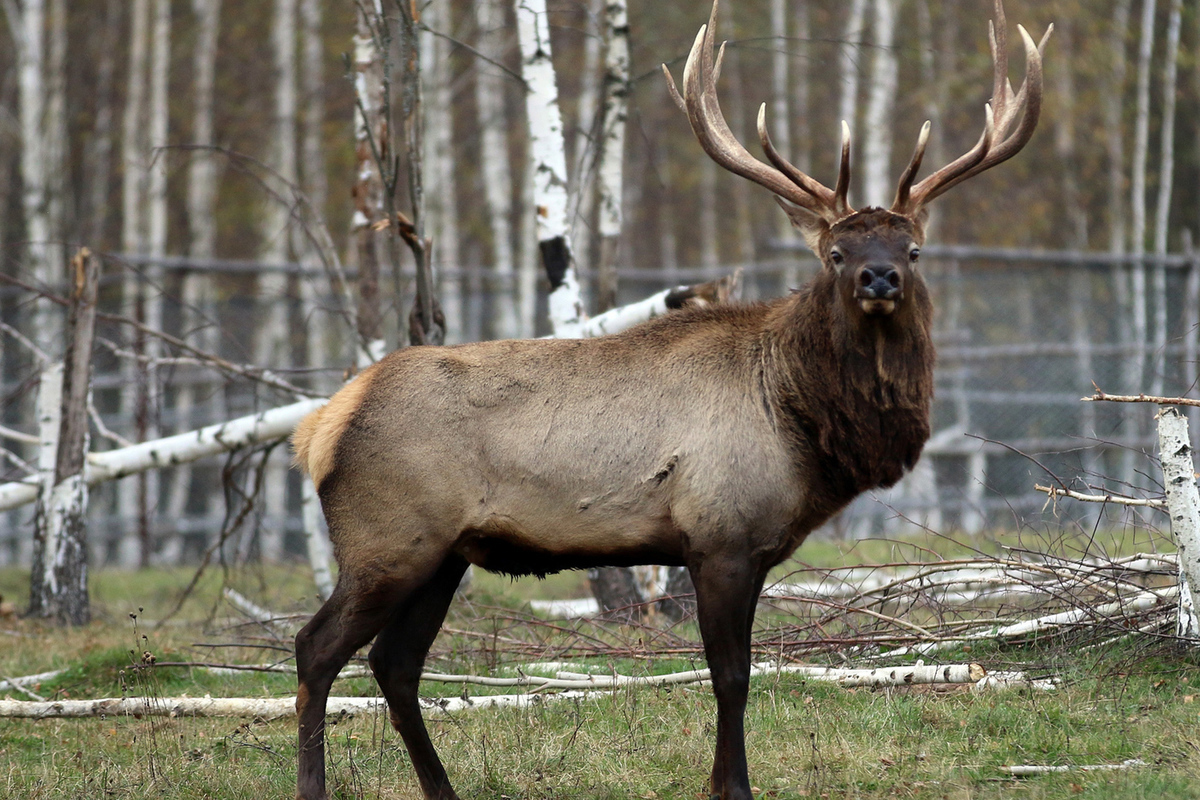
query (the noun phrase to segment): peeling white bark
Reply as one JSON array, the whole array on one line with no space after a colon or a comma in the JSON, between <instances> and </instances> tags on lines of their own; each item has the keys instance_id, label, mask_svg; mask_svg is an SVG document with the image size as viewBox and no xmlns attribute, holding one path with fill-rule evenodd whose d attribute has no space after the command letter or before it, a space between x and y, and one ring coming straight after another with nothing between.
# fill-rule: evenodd
<instances>
[{"instance_id":1,"label":"peeling white bark","mask_svg":"<svg viewBox=\"0 0 1200 800\"><path fill-rule=\"evenodd\" d=\"M1158 425L1160 456L1163 472L1166 499L1171 522L1171 531L1179 552L1179 574L1180 584L1177 635L1188 638L1200 638L1200 620L1196 615L1197 601L1196 590L1200 585L1200 493L1197 489L1187 418L1174 407L1165 407L1159 412Z\"/></svg>"},{"instance_id":2,"label":"peeling white bark","mask_svg":"<svg viewBox=\"0 0 1200 800\"><path fill-rule=\"evenodd\" d=\"M567 179L562 120L553 65L548 17L545 0L519 0L516 8L518 36L522 57L522 74L527 86L526 103L530 132L530 146L533 165L533 187L538 243L551 285L549 312L555 336L559 338L575 338L586 317L571 249L567 220Z\"/></svg>"}]
</instances>

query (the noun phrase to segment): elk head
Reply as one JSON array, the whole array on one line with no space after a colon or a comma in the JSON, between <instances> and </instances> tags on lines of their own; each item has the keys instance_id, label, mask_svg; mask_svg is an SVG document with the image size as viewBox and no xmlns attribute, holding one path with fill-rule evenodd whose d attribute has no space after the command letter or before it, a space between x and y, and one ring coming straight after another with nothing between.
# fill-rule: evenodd
<instances>
[{"instance_id":1,"label":"elk head","mask_svg":"<svg viewBox=\"0 0 1200 800\"><path fill-rule=\"evenodd\" d=\"M1001 0L995 2L995 24L989 23L989 41L994 67L992 101L985 105L984 131L972 149L914 185L926 148L931 123L923 124L912 158L900 177L894 202L889 210L870 207L857 211L847 202L850 179L850 138L848 125L843 121L840 165L835 188L830 189L789 163L774 147L766 130L765 103L759 109L757 128L769 165L753 157L734 136L720 109L715 88L724 55L724 42L713 57L718 4L714 2L709 22L698 33L685 65L682 96L665 64L663 68L672 98L687 115L692 128L703 149L721 166L769 189L826 269L836 275L844 297L868 316L891 316L904 301L909 284L917 279L914 269L923 242L928 203L952 187L1014 156L1029 141L1037 124L1042 102L1041 52L1053 28L1052 24L1037 45L1022 26L1018 26L1026 53L1026 76L1019 90L1014 92L1007 76L1007 29Z\"/></svg>"}]
</instances>

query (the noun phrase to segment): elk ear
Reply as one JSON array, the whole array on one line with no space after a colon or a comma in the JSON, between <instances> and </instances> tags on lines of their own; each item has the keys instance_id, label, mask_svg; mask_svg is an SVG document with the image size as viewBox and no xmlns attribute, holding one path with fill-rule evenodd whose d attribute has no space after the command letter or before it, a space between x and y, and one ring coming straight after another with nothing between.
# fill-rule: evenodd
<instances>
[{"instance_id":1,"label":"elk ear","mask_svg":"<svg viewBox=\"0 0 1200 800\"><path fill-rule=\"evenodd\" d=\"M790 221L802 233L807 245L820 258L820 242L822 235L830 229L830 225L822 216L817 213L791 203L776 195L774 199L788 216Z\"/></svg>"},{"instance_id":2,"label":"elk ear","mask_svg":"<svg viewBox=\"0 0 1200 800\"><path fill-rule=\"evenodd\" d=\"M924 234L930 215L930 211L928 205L923 205L912 218L917 232L918 244L924 245Z\"/></svg>"}]
</instances>

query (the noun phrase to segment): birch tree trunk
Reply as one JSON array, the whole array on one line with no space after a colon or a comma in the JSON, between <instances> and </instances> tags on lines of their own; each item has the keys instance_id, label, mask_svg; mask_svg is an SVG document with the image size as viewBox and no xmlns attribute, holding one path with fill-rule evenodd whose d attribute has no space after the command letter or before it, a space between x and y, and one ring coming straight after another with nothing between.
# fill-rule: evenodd
<instances>
[{"instance_id":1,"label":"birch tree trunk","mask_svg":"<svg viewBox=\"0 0 1200 800\"><path fill-rule=\"evenodd\" d=\"M575 126L568 175L568 215L574 256L585 272L593 266L593 226L598 202L603 204L603 198L597 196L603 189L594 184L604 151L602 126L605 122L605 111L609 90L606 63L604 81L600 79L601 56L611 36L607 21L610 4L605 0L590 0L585 12L583 56ZM609 308L599 296L596 307L600 310ZM624 0L618 0L618 6L625 8ZM604 96L600 100L602 85Z\"/></svg>"},{"instance_id":2,"label":"birch tree trunk","mask_svg":"<svg viewBox=\"0 0 1200 800\"><path fill-rule=\"evenodd\" d=\"M426 82L425 125L429 134L425 139L426 153L424 160L427 175L426 202L429 233L434 243L432 257L442 310L445 317L446 343L453 344L464 341L463 283L459 245L460 237L456 191L451 81L452 75L447 61L450 55L450 42L446 37L433 35L433 31L446 32L450 29L449 3L432 1L424 9L421 54L422 60L421 77Z\"/></svg>"},{"instance_id":3,"label":"birch tree trunk","mask_svg":"<svg viewBox=\"0 0 1200 800\"><path fill-rule=\"evenodd\" d=\"M87 575L86 518L88 491L84 471L89 442L88 398L90 394L91 356L99 283L99 261L84 248L74 259L75 278L68 321L68 344L63 371L56 379L62 381L62 401L52 486L41 498L37 541L40 558L34 556L41 569L31 575L30 615L54 619L61 624L82 625L90 621Z\"/></svg>"},{"instance_id":4,"label":"birch tree trunk","mask_svg":"<svg viewBox=\"0 0 1200 800\"><path fill-rule=\"evenodd\" d=\"M217 165L215 154L209 148L214 145L214 81L221 0L192 0L192 10L197 28L192 60L193 100L191 142L194 147L189 160L186 205L189 234L187 252L196 261L208 260L214 257L216 230L215 212ZM217 352L218 342L212 322L215 315L211 278L208 274L190 270L182 276L182 335L207 352ZM176 392L175 407L178 430L198 428L204 423L225 417L224 392L219 388L203 387L194 382L186 382ZM168 502L169 519L183 519L197 474L192 465L181 465L174 470ZM215 533L220 528L219 509L209 491L199 491L203 505L200 512L208 521L208 528ZM176 564L182 556L182 539L174 536L165 546L162 561Z\"/></svg>"},{"instance_id":5,"label":"birch tree trunk","mask_svg":"<svg viewBox=\"0 0 1200 800\"><path fill-rule=\"evenodd\" d=\"M328 193L322 130L325 118L324 87L324 46L322 34L322 0L300 0L302 58L300 68L303 111L301 118L301 174L313 225L324 225ZM324 601L331 595L334 583L331 567L332 550L312 481L301 480L301 517L307 554L319 595ZM331 364L329 348L323 331L305 326L302 363L309 365ZM301 308L307 320L317 311L319 302L315 279L304 276L300 282ZM321 256L306 238L300 262L311 269L321 265Z\"/></svg>"},{"instance_id":6,"label":"birch tree trunk","mask_svg":"<svg viewBox=\"0 0 1200 800\"><path fill-rule=\"evenodd\" d=\"M36 502L34 531L30 539L31 580L30 585L30 612L37 617L43 614L43 597L40 588L46 580L43 576L50 570L49 580L53 580L53 553L47 533L47 522L52 504L51 497L55 486L57 456L62 424L64 366L63 362L43 363L40 370L36 404L36 412L39 443L36 462L36 486L30 486L28 482L21 483L21 488L31 491L32 497L17 498L17 503Z\"/></svg>"},{"instance_id":7,"label":"birch tree trunk","mask_svg":"<svg viewBox=\"0 0 1200 800\"><path fill-rule=\"evenodd\" d=\"M474 4L477 28L477 48L484 57L478 64L476 74L476 102L481 138L480 156L485 212L490 223L492 262L494 274L493 334L498 338L513 338L521 334L518 322L518 305L514 275L514 259L512 221L512 182L507 136L507 121L504 101L505 78L494 65L503 63L507 34L504 24L504 9L500 0L480 0Z\"/></svg>"},{"instance_id":8,"label":"birch tree trunk","mask_svg":"<svg viewBox=\"0 0 1200 800\"><path fill-rule=\"evenodd\" d=\"M572 254L567 223L567 182L562 121L553 65L546 0L518 0L516 9L518 36L522 57L522 75L527 85L526 106L529 121L534 177L534 204L537 209L537 239L542 263L550 282L549 311L555 337L574 338L586 318Z\"/></svg>"},{"instance_id":9,"label":"birch tree trunk","mask_svg":"<svg viewBox=\"0 0 1200 800\"><path fill-rule=\"evenodd\" d=\"M9 27L16 45L19 92L18 118L21 142L20 172L23 186L22 205L26 225L25 234L29 244L28 255L30 271L38 280L57 287L61 280L62 267L55 247L53 187L57 167L52 160L55 154L49 143L52 138L47 111L52 102L48 95L46 43L46 9L43 0L26 0L18 13L14 4L5 3ZM60 322L58 314L42 302L33 312L33 340L43 346L55 339Z\"/></svg>"},{"instance_id":10,"label":"birch tree trunk","mask_svg":"<svg viewBox=\"0 0 1200 800\"><path fill-rule=\"evenodd\" d=\"M598 226L600 241L597 308L602 311L614 307L617 300L616 260L622 226L623 173L628 96L630 89L629 64L629 24L624 0L608 0L605 13L605 38L606 42L603 115L600 142L599 195L600 200Z\"/></svg>"},{"instance_id":11,"label":"birch tree trunk","mask_svg":"<svg viewBox=\"0 0 1200 800\"><path fill-rule=\"evenodd\" d=\"M379 282L380 269L383 253L375 228L376 224L387 220L384 208L383 185L378 163L390 162L390 154L383 86L383 54L379 53L372 26L372 13L377 19L382 13L380 0L356 3L356 29L353 45L354 50L356 102L354 120L356 143L356 182L352 190L355 206L352 228L358 260L357 363L361 368L377 361L386 353L382 322Z\"/></svg>"},{"instance_id":12,"label":"birch tree trunk","mask_svg":"<svg viewBox=\"0 0 1200 800\"><path fill-rule=\"evenodd\" d=\"M1136 84L1136 108L1131 197L1131 241L1133 256L1139 257L1145 254L1146 222L1146 186L1150 119L1150 77L1154 38L1155 0L1143 0ZM1141 391L1146 376L1147 318L1147 267L1142 261L1133 264L1131 286L1132 324L1135 352L1130 360L1127 381L1128 392Z\"/></svg>"},{"instance_id":13,"label":"birch tree trunk","mask_svg":"<svg viewBox=\"0 0 1200 800\"><path fill-rule=\"evenodd\" d=\"M898 82L898 65L894 46L897 7L896 0L873 0L875 13L873 26L874 44L871 79L865 118L864 153L864 199L867 204L888 208L891 202L891 143L894 132L891 120L894 100Z\"/></svg>"},{"instance_id":14,"label":"birch tree trunk","mask_svg":"<svg viewBox=\"0 0 1200 800\"><path fill-rule=\"evenodd\" d=\"M171 0L154 0L151 35L147 150L142 154L146 164L146 246L150 261L144 266L145 280L139 283L139 318L150 330L163 330L163 270L161 259L166 253L168 232L167 179L169 112L168 81L169 77L171 30ZM139 441L152 441L161 437L160 417L163 392L153 360L160 357L162 349L158 338L140 336L135 350L151 359L139 373L138 422L137 437ZM147 562L156 545L153 538L159 511L161 475L157 472L148 472L138 477L140 519L138 524L143 562Z\"/></svg>"},{"instance_id":15,"label":"birch tree trunk","mask_svg":"<svg viewBox=\"0 0 1200 800\"><path fill-rule=\"evenodd\" d=\"M1163 85L1163 99L1158 189L1155 220L1154 251L1157 260L1154 266L1152 292L1154 313L1153 362L1150 390L1153 395L1163 394L1168 334L1166 275L1165 259L1168 245L1168 228L1174 168L1174 135L1179 51L1181 28L1182 0L1171 0L1166 43Z\"/></svg>"},{"instance_id":16,"label":"birch tree trunk","mask_svg":"<svg viewBox=\"0 0 1200 800\"><path fill-rule=\"evenodd\" d=\"M126 97L122 123L122 249L127 253L143 255L147 250L147 223L145 211L148 204L146 103L150 16L150 0L132 0ZM127 568L148 565L150 553L144 526L142 482L140 478L123 482L117 487L118 511L124 531L119 547L121 565ZM129 419L142 419L142 372L137 365L126 361L121 368L120 408ZM126 317L141 318L142 289L136 272L126 270L123 277L122 311Z\"/></svg>"},{"instance_id":17,"label":"birch tree trunk","mask_svg":"<svg viewBox=\"0 0 1200 800\"><path fill-rule=\"evenodd\" d=\"M1200 636L1200 621L1196 614L1200 601L1196 591L1200 588L1200 494L1198 490L1187 421L1174 406L1160 408L1159 416L1159 445L1166 499L1171 520L1171 532L1179 551L1179 570L1180 594L1177 636L1194 639Z\"/></svg>"},{"instance_id":18,"label":"birch tree trunk","mask_svg":"<svg viewBox=\"0 0 1200 800\"><path fill-rule=\"evenodd\" d=\"M269 263L280 265L291 262L293 254L291 221L293 200L299 182L297 158L297 66L296 62L297 0L275 0L271 36L271 47L274 67L272 149L268 159L274 174L266 183L273 191L265 200L262 258ZM292 364L290 309L287 272L265 271L258 274L258 303L259 315L255 358L257 363L267 366ZM265 467L259 520L259 556L265 563L278 563L283 557L287 510L286 506L288 467L284 453L272 453Z\"/></svg>"}]
</instances>

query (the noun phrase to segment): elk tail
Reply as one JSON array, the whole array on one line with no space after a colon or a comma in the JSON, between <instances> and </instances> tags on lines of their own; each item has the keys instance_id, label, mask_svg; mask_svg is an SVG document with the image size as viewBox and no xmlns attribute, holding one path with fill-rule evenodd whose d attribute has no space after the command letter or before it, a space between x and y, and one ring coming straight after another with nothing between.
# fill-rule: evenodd
<instances>
[{"instance_id":1,"label":"elk tail","mask_svg":"<svg viewBox=\"0 0 1200 800\"><path fill-rule=\"evenodd\" d=\"M334 395L327 404L311 412L300 421L291 438L293 453L293 464L311 477L315 486L319 489L322 482L334 468L338 443L366 394L375 375L377 365L371 365Z\"/></svg>"}]
</instances>

